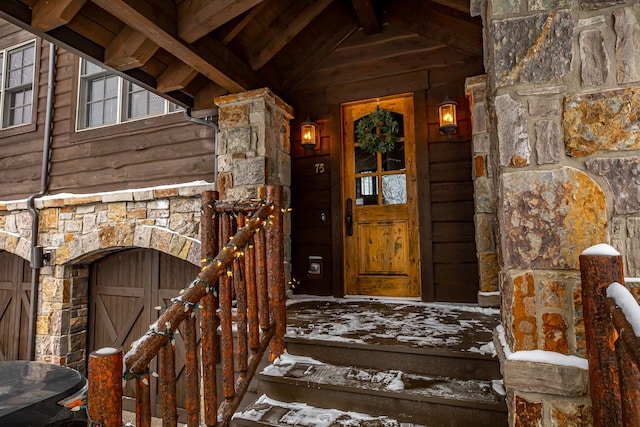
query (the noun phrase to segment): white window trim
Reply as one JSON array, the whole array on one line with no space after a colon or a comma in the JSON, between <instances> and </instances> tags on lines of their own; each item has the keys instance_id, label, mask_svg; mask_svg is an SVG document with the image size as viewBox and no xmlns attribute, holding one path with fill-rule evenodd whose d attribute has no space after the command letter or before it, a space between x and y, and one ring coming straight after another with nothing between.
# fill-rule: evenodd
<instances>
[{"instance_id":1,"label":"white window trim","mask_svg":"<svg viewBox=\"0 0 640 427\"><path fill-rule=\"evenodd\" d=\"M83 80L82 67L84 59L79 57L76 111L75 126L75 132L91 131L92 130L111 127L155 117L160 117L165 115L174 114L182 111L181 106L171 112L171 101L164 99L164 112L157 114L153 114L132 118L126 118L127 102L126 85L127 81L121 77L116 75L118 82L118 86L116 120L114 123L92 126L80 127L81 121L85 119L86 105L82 88L83 84ZM114 73L107 71L107 75L114 75Z\"/></svg>"},{"instance_id":2,"label":"white window trim","mask_svg":"<svg viewBox=\"0 0 640 427\"><path fill-rule=\"evenodd\" d=\"M0 130L8 130L30 125L33 123L34 113L37 109L35 102L36 77L37 63L39 59L38 50L37 52L38 45L35 38L27 41L1 49L0 48L0 53L2 56L2 76L0 80ZM8 69L7 65L8 59L8 52L19 49L30 44L33 45L34 52L33 65L33 73L31 85L31 110L31 117L28 122L12 125L5 126L5 115L9 110L5 104L6 99L7 89L5 86L6 79L8 78L7 73Z\"/></svg>"}]
</instances>

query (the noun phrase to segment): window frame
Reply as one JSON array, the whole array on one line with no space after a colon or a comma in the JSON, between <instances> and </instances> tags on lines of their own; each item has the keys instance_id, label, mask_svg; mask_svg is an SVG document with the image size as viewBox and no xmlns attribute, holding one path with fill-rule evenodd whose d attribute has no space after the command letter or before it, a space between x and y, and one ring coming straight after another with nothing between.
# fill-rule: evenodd
<instances>
[{"instance_id":1,"label":"window frame","mask_svg":"<svg viewBox=\"0 0 640 427\"><path fill-rule=\"evenodd\" d=\"M29 37L28 39L6 46L0 48L0 56L2 57L0 83L0 131L4 137L16 134L20 134L35 131L37 122L37 113L38 93L40 74L41 48L41 41L37 38ZM15 88L26 88L30 85L21 84L12 88L6 87L9 67L8 68L9 55L12 51L16 51L24 48L30 45L33 47L33 61L32 65L33 71L31 83L31 110L29 119L19 124L7 124L8 116L10 109L9 100L6 96L10 93L15 93Z\"/></svg>"},{"instance_id":2,"label":"window frame","mask_svg":"<svg viewBox=\"0 0 640 427\"><path fill-rule=\"evenodd\" d=\"M157 117L161 117L182 111L181 107L176 105L170 101L161 97L154 93L145 89L136 83L127 80L115 73L99 65L93 63L83 58L79 58L78 64L77 95L75 122L74 128L77 133L119 126L129 123L142 121ZM91 126L87 124L88 104L87 92L88 84L88 78L100 77L101 76L115 76L118 81L117 86L115 122L105 123L98 125ZM130 93L129 88L132 84L147 92L147 97L152 96L159 96L164 102L164 107L162 113L152 114L148 114L135 117L128 117L130 108L129 105ZM103 70L90 75L83 73L83 66L85 61Z\"/></svg>"}]
</instances>

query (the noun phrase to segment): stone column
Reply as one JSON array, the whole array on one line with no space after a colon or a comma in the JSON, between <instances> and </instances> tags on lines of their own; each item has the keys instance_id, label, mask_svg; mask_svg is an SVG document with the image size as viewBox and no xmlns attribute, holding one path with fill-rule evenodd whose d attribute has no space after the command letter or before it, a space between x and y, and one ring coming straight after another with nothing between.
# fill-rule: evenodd
<instances>
[{"instance_id":1,"label":"stone column","mask_svg":"<svg viewBox=\"0 0 640 427\"><path fill-rule=\"evenodd\" d=\"M282 185L284 189L285 203L289 205L291 178L290 136L289 122L293 117L293 109L268 89L264 88L251 91L223 96L214 100L219 107L219 122L220 132L217 156L218 162L217 185L222 200L241 200L264 197L264 186L269 185ZM291 226L290 215L285 215L285 277L289 283L291 276L291 249L290 238Z\"/></svg>"},{"instance_id":2,"label":"stone column","mask_svg":"<svg viewBox=\"0 0 640 427\"><path fill-rule=\"evenodd\" d=\"M487 79L486 75L466 78L465 87L472 114L472 131L473 139L472 150L473 162L475 238L479 270L479 283L478 302L481 307L499 306L500 300L498 285L498 277L499 269L496 245L495 226L496 222L495 193L493 180L494 176L490 152L490 136L488 132L486 94Z\"/></svg>"}]
</instances>

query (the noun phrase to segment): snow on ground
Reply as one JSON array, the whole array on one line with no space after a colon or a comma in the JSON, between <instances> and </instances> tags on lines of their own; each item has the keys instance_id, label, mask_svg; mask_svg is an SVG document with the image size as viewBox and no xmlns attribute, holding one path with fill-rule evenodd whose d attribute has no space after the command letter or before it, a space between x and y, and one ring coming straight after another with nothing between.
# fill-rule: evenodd
<instances>
[{"instance_id":1,"label":"snow on ground","mask_svg":"<svg viewBox=\"0 0 640 427\"><path fill-rule=\"evenodd\" d=\"M374 343L390 345L407 345L424 348L447 348L474 353L495 355L495 349L492 342L492 330L498 324L499 309L483 308L474 305L431 303L393 299L349 298L341 298L295 297L288 304L288 321L287 336L322 341L334 341L350 343Z\"/></svg>"},{"instance_id":2,"label":"snow on ground","mask_svg":"<svg viewBox=\"0 0 640 427\"><path fill-rule=\"evenodd\" d=\"M348 427L354 427L366 425L381 427L408 427L414 424L402 423L384 416L377 417L357 412L348 412L332 409L315 408L304 403L298 403L282 402L272 399L263 394L252 407L240 413L235 413L234 418L240 418L255 421L263 420L268 417L268 413L272 407L278 407L287 409L284 414L275 421L280 422L276 425L286 425L302 427L331 427L335 426Z\"/></svg>"}]
</instances>

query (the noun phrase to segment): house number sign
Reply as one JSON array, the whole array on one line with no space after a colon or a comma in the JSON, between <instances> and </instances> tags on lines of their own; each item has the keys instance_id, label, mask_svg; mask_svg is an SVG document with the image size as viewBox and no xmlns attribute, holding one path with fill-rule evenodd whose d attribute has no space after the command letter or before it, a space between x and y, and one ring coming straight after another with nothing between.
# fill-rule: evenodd
<instances>
[{"instance_id":1,"label":"house number sign","mask_svg":"<svg viewBox=\"0 0 640 427\"><path fill-rule=\"evenodd\" d=\"M315 163L315 173L318 174L322 174L326 172L325 165L324 163Z\"/></svg>"}]
</instances>

